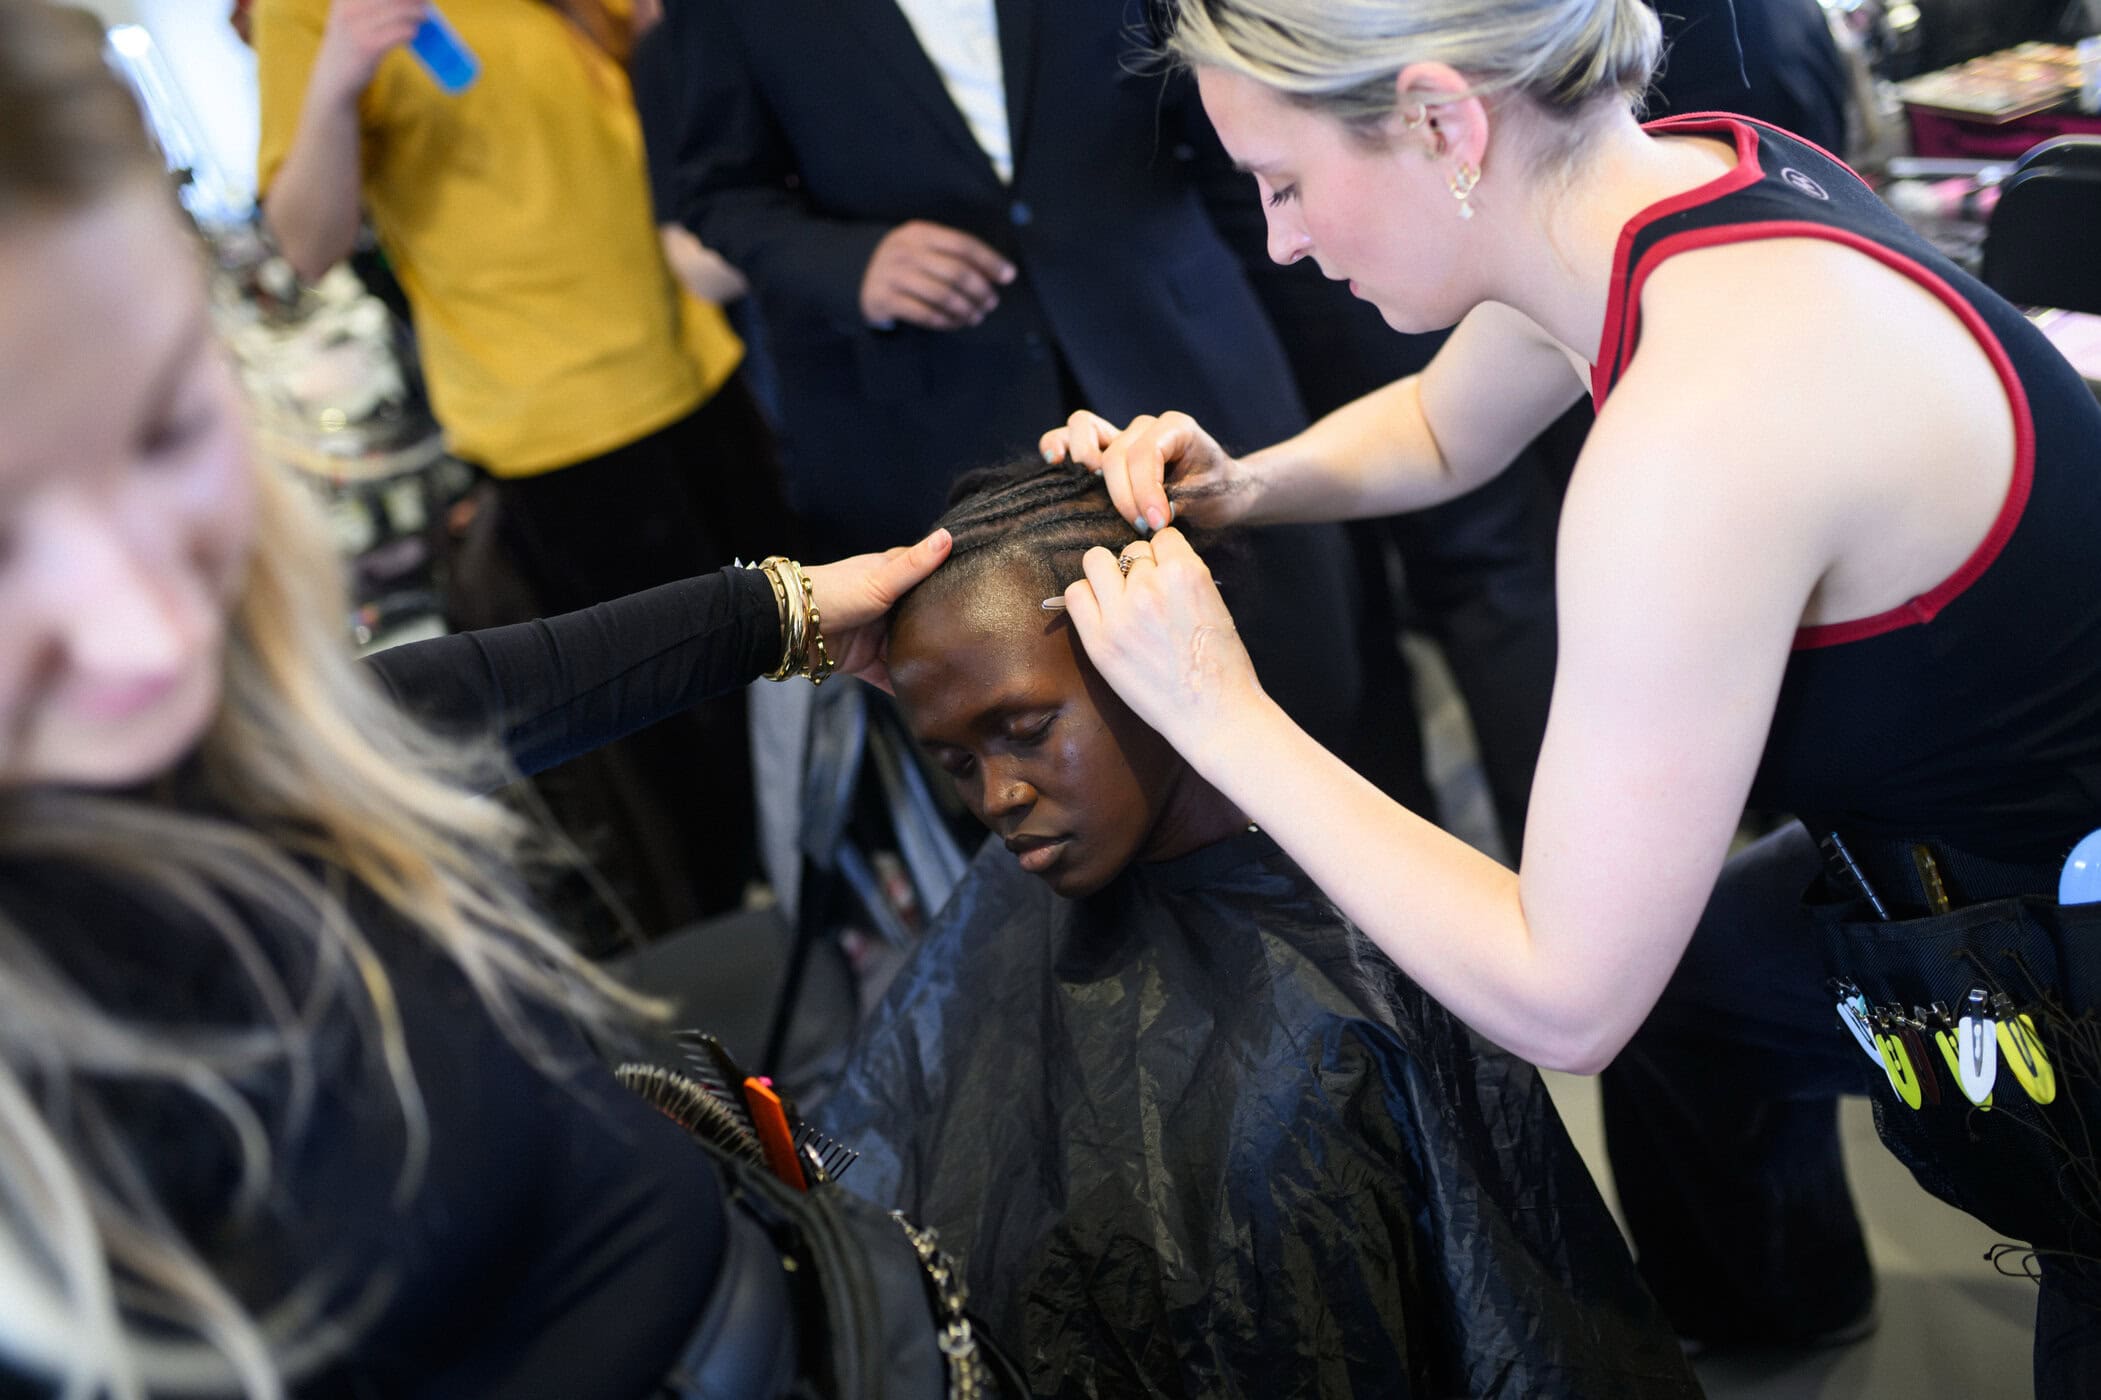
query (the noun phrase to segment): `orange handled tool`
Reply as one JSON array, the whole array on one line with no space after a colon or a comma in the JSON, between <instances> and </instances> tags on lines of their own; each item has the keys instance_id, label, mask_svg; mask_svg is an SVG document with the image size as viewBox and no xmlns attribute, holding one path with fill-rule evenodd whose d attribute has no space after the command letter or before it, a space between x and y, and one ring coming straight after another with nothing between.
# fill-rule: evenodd
<instances>
[{"instance_id":1,"label":"orange handled tool","mask_svg":"<svg viewBox=\"0 0 2101 1400\"><path fill-rule=\"evenodd\" d=\"M800 1191L808 1191L807 1182L801 1167L790 1126L781 1099L758 1077L747 1077L743 1083L743 1095L770 1169L786 1184Z\"/></svg>"}]
</instances>

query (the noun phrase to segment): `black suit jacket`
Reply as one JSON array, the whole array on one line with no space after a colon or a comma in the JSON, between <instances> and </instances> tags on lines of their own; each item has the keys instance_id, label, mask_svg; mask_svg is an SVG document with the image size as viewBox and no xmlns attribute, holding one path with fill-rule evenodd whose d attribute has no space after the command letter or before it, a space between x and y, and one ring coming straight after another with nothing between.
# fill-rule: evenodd
<instances>
[{"instance_id":1,"label":"black suit jacket","mask_svg":"<svg viewBox=\"0 0 2101 1400\"><path fill-rule=\"evenodd\" d=\"M1304 420L1288 365L1240 266L1204 213L1184 123L1203 120L1190 83L1138 72L1132 58L1149 37L1142 0L996 0L1015 170L1011 187L999 181L895 0L675 0L638 71L661 208L747 274L759 303L779 377L782 423L795 502L834 546L891 544L924 527L938 511L955 471L1023 450L1078 401L1116 420L1173 407L1191 412L1231 448L1252 449L1296 432ZM1020 274L983 325L953 332L868 328L858 307L861 277L878 242L893 226L919 218L969 231L1014 261Z\"/></svg>"}]
</instances>

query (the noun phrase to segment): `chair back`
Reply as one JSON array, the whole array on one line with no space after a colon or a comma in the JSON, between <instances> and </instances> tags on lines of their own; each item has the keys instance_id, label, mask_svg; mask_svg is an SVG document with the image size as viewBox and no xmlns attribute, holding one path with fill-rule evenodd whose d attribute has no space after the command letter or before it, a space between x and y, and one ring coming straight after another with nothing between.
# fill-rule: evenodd
<instances>
[{"instance_id":1,"label":"chair back","mask_svg":"<svg viewBox=\"0 0 2101 1400\"><path fill-rule=\"evenodd\" d=\"M1983 249L1982 281L2016 305L2049 307L2101 315L2101 137L2066 136L2043 143L2024 155L2000 187L2000 198L1992 214Z\"/></svg>"}]
</instances>

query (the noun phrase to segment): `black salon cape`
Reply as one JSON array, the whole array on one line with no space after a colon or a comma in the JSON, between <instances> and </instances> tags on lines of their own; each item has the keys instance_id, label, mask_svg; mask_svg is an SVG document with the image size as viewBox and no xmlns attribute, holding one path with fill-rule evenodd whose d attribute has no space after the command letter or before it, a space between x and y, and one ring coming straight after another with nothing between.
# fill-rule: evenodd
<instances>
[{"instance_id":1,"label":"black salon cape","mask_svg":"<svg viewBox=\"0 0 2101 1400\"><path fill-rule=\"evenodd\" d=\"M819 1112L824 1129L865 1153L845 1184L938 1230L972 1287L972 1309L1022 1362L1038 1397L1698 1396L1698 1388L1636 1275L1615 1227L1532 1067L1484 1046L1380 956L1266 836L1250 832L1168 863L1134 867L1087 901L1061 900L990 843L857 1039L842 1084Z\"/></svg>"}]
</instances>

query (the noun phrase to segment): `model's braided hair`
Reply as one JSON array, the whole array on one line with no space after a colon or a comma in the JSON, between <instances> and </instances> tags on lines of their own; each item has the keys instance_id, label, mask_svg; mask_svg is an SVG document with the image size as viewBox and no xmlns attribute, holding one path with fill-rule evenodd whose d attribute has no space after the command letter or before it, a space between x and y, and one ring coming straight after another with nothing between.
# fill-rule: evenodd
<instances>
[{"instance_id":1,"label":"model's braided hair","mask_svg":"<svg viewBox=\"0 0 2101 1400\"><path fill-rule=\"evenodd\" d=\"M1116 553L1143 536L1119 513L1100 477L1070 462L1050 463L1033 456L963 473L951 487L948 510L935 524L948 530L954 540L949 559L911 596L940 596L995 569L1021 571L1050 598L1083 576L1082 559L1089 549L1099 546ZM1200 552L1215 548L1219 538L1204 531L1183 529Z\"/></svg>"}]
</instances>

